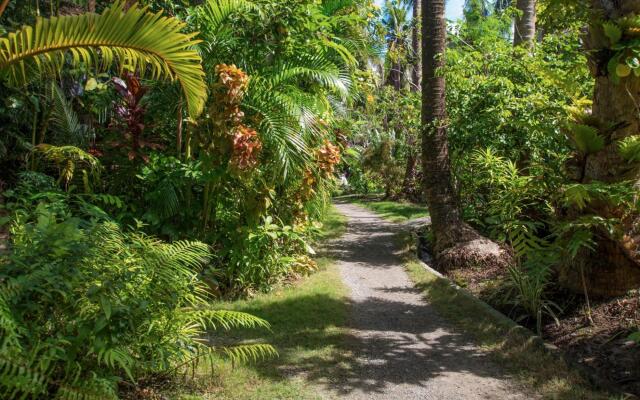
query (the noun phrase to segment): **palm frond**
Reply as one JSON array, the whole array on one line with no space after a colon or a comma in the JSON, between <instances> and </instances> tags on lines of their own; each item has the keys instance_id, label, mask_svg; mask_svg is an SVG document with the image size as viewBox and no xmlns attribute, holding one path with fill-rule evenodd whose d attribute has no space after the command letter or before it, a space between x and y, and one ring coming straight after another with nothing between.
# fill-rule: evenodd
<instances>
[{"instance_id":1,"label":"palm frond","mask_svg":"<svg viewBox=\"0 0 640 400\"><path fill-rule=\"evenodd\" d=\"M203 11L202 15L208 24L208 30L215 33L217 31L222 28L225 21L230 15L243 9L256 7L255 5L246 0L208 0L201 6Z\"/></svg>"},{"instance_id":2,"label":"palm frond","mask_svg":"<svg viewBox=\"0 0 640 400\"><path fill-rule=\"evenodd\" d=\"M348 95L351 82L349 76L322 54L313 55L307 54L300 54L279 64L267 74L265 74L267 82L274 87L281 84L294 82L300 79L306 79L319 84L328 89L336 92L345 97Z\"/></svg>"},{"instance_id":3,"label":"palm frond","mask_svg":"<svg viewBox=\"0 0 640 400\"><path fill-rule=\"evenodd\" d=\"M158 79L178 80L182 87L191 117L197 116L203 109L207 93L201 59L195 47L199 41L194 39L196 33L182 34L184 23L174 18L164 16L160 13L152 13L135 5L124 11L124 1L119 0L101 14L90 13L48 18L39 18L34 26L27 26L0 38L0 75L14 84L28 82L34 72L54 72L60 70L66 61L76 66L83 65L105 70L117 62L121 69L129 68Z\"/></svg>"},{"instance_id":4,"label":"palm frond","mask_svg":"<svg viewBox=\"0 0 640 400\"><path fill-rule=\"evenodd\" d=\"M62 139L58 142L77 144L81 144L87 141L90 131L89 126L80 123L78 117L71 104L67 99L62 90L59 86L52 84L52 94L53 98L51 122L56 131L54 134Z\"/></svg>"}]
</instances>

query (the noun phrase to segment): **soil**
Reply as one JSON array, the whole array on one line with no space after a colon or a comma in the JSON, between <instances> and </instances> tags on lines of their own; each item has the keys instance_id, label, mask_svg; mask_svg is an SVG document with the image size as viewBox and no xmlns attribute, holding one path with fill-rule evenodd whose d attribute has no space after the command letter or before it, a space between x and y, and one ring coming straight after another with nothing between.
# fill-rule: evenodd
<instances>
[{"instance_id":1,"label":"soil","mask_svg":"<svg viewBox=\"0 0 640 400\"><path fill-rule=\"evenodd\" d=\"M640 293L631 293L626 296L607 300L595 301L591 298L591 318L593 323L589 320L586 304L583 296L574 294L562 289L554 289L548 299L559 305L563 311L558 317L558 324L550 318L544 324L542 334L544 340L560 348L566 359L583 370L587 378L599 386L640 397L640 344L629 339L629 335L640 327ZM509 277L506 268L496 267L484 269L455 269L442 272L457 284L483 300L501 312L535 332L535 322L531 319L520 319L524 311L501 303L499 294L504 286L503 282Z\"/></svg>"}]
</instances>

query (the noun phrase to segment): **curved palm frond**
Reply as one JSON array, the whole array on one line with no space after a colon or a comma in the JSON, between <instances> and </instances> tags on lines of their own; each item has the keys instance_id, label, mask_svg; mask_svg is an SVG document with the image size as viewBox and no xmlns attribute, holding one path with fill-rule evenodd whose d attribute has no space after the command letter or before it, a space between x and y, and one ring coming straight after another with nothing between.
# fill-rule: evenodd
<instances>
[{"instance_id":1,"label":"curved palm frond","mask_svg":"<svg viewBox=\"0 0 640 400\"><path fill-rule=\"evenodd\" d=\"M255 5L246 0L208 0L201 6L203 11L202 16L208 24L207 28L212 32L215 32L222 28L225 21L229 16L238 11L247 8L255 8Z\"/></svg>"},{"instance_id":2,"label":"curved palm frond","mask_svg":"<svg viewBox=\"0 0 640 400\"><path fill-rule=\"evenodd\" d=\"M292 110L295 106L284 102L276 96L272 96L272 92L262 79L253 78L248 94L242 104L249 110L260 116L258 129L261 133L261 137L267 148L271 148L275 154L279 172L285 179L293 166L302 165L311 159L311 155L298 120L292 114Z\"/></svg>"},{"instance_id":3,"label":"curved palm frond","mask_svg":"<svg viewBox=\"0 0 640 400\"><path fill-rule=\"evenodd\" d=\"M35 71L48 72L60 70L65 62L71 62L74 66L82 64L104 70L110 67L117 61L121 69L130 68L138 71L142 74L148 73L155 79L178 80L182 87L188 106L189 114L193 117L198 115L203 109L207 94L201 58L195 48L199 41L194 39L196 33L181 33L184 23L174 18L164 16L160 13L152 13L135 5L125 11L123 1L119 0L101 14L90 13L38 19L34 26L27 26L0 38L0 76L14 83L26 83Z\"/></svg>"},{"instance_id":4,"label":"curved palm frond","mask_svg":"<svg viewBox=\"0 0 640 400\"><path fill-rule=\"evenodd\" d=\"M276 66L266 78L269 84L275 87L281 84L293 82L291 81L301 78L310 80L320 84L326 89L334 91L345 97L348 96L351 83L348 74L344 73L339 67L321 54L314 55L300 54Z\"/></svg>"}]
</instances>

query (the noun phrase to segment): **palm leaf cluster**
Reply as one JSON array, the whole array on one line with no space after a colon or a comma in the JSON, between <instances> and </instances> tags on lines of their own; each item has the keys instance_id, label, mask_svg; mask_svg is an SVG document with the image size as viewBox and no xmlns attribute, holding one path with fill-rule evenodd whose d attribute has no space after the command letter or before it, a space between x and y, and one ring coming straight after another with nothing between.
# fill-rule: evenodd
<instances>
[{"instance_id":1,"label":"palm leaf cluster","mask_svg":"<svg viewBox=\"0 0 640 400\"><path fill-rule=\"evenodd\" d=\"M321 136L326 133L326 124L335 112L340 111L351 94L351 72L357 62L348 47L357 48L356 42L346 45L351 41L365 40L366 34L350 35L344 28L346 23L336 23L337 27L332 35L314 40L309 45L258 66L247 66L251 78L248 92L243 102L243 107L256 116L258 130L276 168L278 179L288 176L292 171L305 169L311 160L310 146L319 142ZM239 13L253 12L261 14L260 5L240 0L208 0L196 13L203 20L204 50L203 58L206 65L219 63L218 54L237 44L227 22ZM323 2L322 9L325 15L318 15L321 20L355 5L355 1ZM242 60L237 60L237 65L243 65Z\"/></svg>"},{"instance_id":2,"label":"palm leaf cluster","mask_svg":"<svg viewBox=\"0 0 640 400\"><path fill-rule=\"evenodd\" d=\"M29 82L38 73L57 72L67 63L105 70L116 64L122 69L130 69L157 79L177 80L181 85L191 115L196 116L202 111L207 94L200 57L195 47L198 43L194 33L186 34L182 31L186 25L177 19L164 16L160 13L151 13L135 5L124 11L124 1L118 0L101 14L90 13L48 18L39 18L34 26L27 26L0 38L0 75L13 84Z\"/></svg>"}]
</instances>

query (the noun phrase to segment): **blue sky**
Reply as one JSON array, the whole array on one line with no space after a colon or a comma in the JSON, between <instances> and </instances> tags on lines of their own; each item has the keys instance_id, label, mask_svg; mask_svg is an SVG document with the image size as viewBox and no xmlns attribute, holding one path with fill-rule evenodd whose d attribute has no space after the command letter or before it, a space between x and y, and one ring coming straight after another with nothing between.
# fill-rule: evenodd
<instances>
[{"instance_id":1,"label":"blue sky","mask_svg":"<svg viewBox=\"0 0 640 400\"><path fill-rule=\"evenodd\" d=\"M453 20L461 18L463 14L462 12L464 0L447 0L447 18ZM376 0L376 3L380 6L384 5L385 0Z\"/></svg>"}]
</instances>

